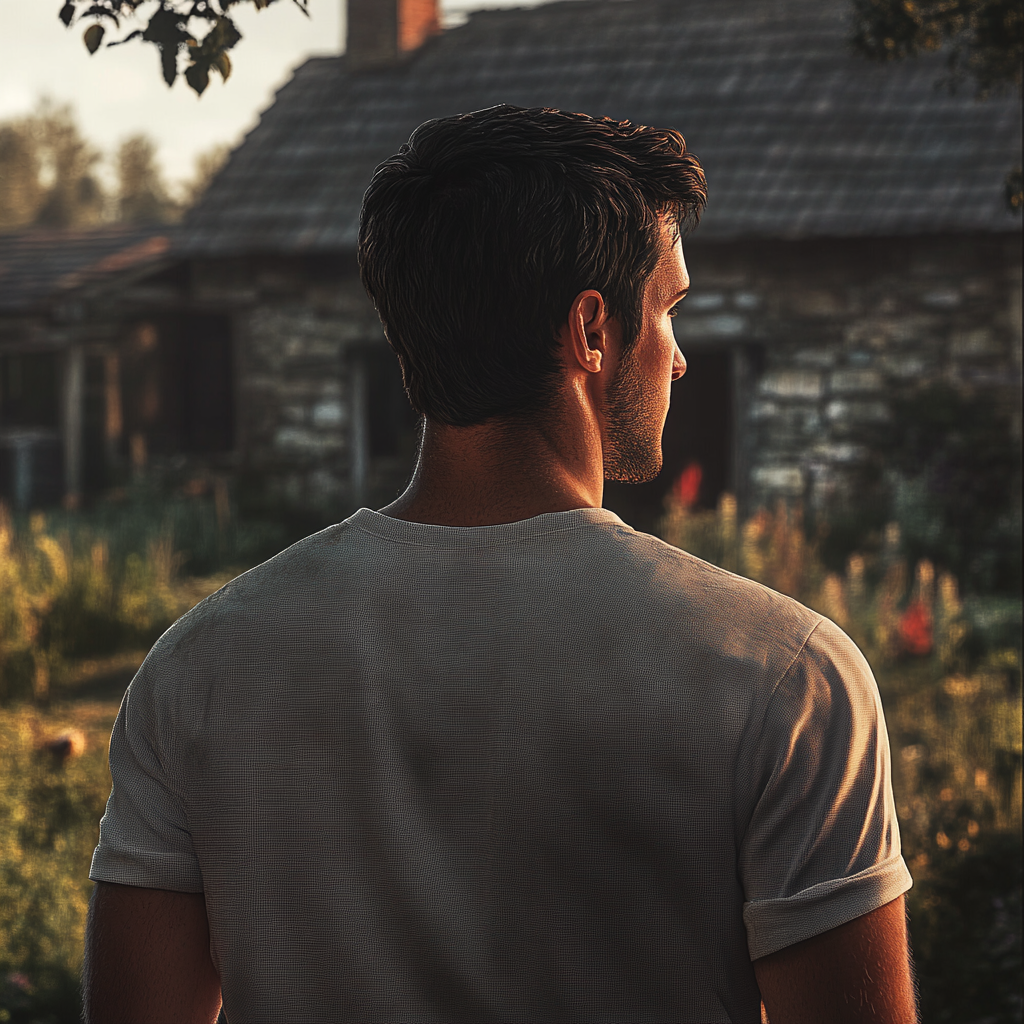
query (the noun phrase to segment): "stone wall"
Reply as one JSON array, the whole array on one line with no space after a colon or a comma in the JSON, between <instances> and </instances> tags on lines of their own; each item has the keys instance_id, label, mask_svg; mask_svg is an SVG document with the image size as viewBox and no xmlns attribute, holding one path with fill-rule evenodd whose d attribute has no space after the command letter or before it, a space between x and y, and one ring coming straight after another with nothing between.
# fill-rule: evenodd
<instances>
[{"instance_id":1,"label":"stone wall","mask_svg":"<svg viewBox=\"0 0 1024 1024\"><path fill-rule=\"evenodd\" d=\"M1021 321L1021 253L1019 236L990 236L702 244L697 234L686 247L693 288L675 323L682 350L728 346L734 349L738 388L735 484L748 508L782 498L804 500L814 507L851 499L867 473L876 471L890 444L894 410L906 396L943 382L963 394L984 395L1006 411L1018 442L1020 437Z\"/></svg>"},{"instance_id":2,"label":"stone wall","mask_svg":"<svg viewBox=\"0 0 1024 1024\"><path fill-rule=\"evenodd\" d=\"M728 351L732 357L735 430L731 448L731 482L745 512L783 498L817 508L856 499L868 477L884 468L901 400L943 381L962 394L981 395L1006 411L1017 440L1020 436L1021 312L1019 240L1012 236L989 236L771 242L701 243L698 234L685 246L693 287L675 323L683 352ZM268 500L329 515L394 496L411 469L411 453L392 459L367 459L364 358L371 353L393 360L350 257L219 261L193 267L192 303L202 308L234 309L237 362L238 454L242 474ZM397 363L387 363L393 389L401 388ZM650 503L660 508L660 494L651 491Z\"/></svg>"},{"instance_id":3,"label":"stone wall","mask_svg":"<svg viewBox=\"0 0 1024 1024\"><path fill-rule=\"evenodd\" d=\"M237 373L238 440L241 480L257 503L291 507L332 518L359 504L373 487L377 465L359 469L357 447L366 440L355 420L367 412L360 407L358 364L366 351L387 349L381 327L359 281L353 260L325 257L301 259L259 259L216 261L194 267L194 302L233 307ZM397 388L400 384L397 362L394 369Z\"/></svg>"}]
</instances>

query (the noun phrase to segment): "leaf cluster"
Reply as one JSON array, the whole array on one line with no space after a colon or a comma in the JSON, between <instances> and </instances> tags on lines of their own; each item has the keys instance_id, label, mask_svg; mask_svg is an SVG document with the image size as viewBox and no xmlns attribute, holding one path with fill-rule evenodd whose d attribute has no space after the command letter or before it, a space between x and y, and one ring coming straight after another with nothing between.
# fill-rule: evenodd
<instances>
[{"instance_id":1,"label":"leaf cluster","mask_svg":"<svg viewBox=\"0 0 1024 1024\"><path fill-rule=\"evenodd\" d=\"M211 71L216 70L225 81L230 75L232 66L228 52L243 38L231 16L231 8L243 3L252 3L259 11L277 0L158 0L156 8L151 9L149 0L66 0L58 15L66 27L85 21L89 23L83 34L83 40L91 55L101 47L110 27L119 32L128 30L126 34L106 42L106 47L120 45L134 39L153 44L158 49L163 76L168 86L172 86L181 72L194 92L201 95L208 85ZM292 0L307 17L309 0Z\"/></svg>"},{"instance_id":2,"label":"leaf cluster","mask_svg":"<svg viewBox=\"0 0 1024 1024\"><path fill-rule=\"evenodd\" d=\"M1020 0L853 0L854 18L853 47L862 55L878 61L888 61L946 49L949 76L944 83L953 91L969 77L974 80L978 99L984 99L1013 85L1021 88L1022 28L1024 21Z\"/></svg>"},{"instance_id":3,"label":"leaf cluster","mask_svg":"<svg viewBox=\"0 0 1024 1024\"><path fill-rule=\"evenodd\" d=\"M895 402L887 461L894 478L896 512L905 529L905 540L912 557L927 557L958 575L969 592L1019 594L1021 581L1021 448L1011 411L983 396L965 394L944 383L921 389Z\"/></svg>"}]
</instances>

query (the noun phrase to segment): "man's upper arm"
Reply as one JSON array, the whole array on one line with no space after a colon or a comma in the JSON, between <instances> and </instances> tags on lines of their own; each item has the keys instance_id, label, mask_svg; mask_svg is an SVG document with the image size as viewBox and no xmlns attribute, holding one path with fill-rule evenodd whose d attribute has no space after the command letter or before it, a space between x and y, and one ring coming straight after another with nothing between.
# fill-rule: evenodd
<instances>
[{"instance_id":1,"label":"man's upper arm","mask_svg":"<svg viewBox=\"0 0 1024 1024\"><path fill-rule=\"evenodd\" d=\"M738 865L745 898L743 913L751 959L757 960L866 916L897 899L910 887L911 879L902 858L890 777L889 749L881 703L871 670L853 643L827 619L816 626L802 650L774 690L761 725L738 760L739 805L753 807L743 826Z\"/></svg>"},{"instance_id":2,"label":"man's upper arm","mask_svg":"<svg viewBox=\"0 0 1024 1024\"><path fill-rule=\"evenodd\" d=\"M85 1024L211 1024L216 1021L221 1004L220 981L210 956L210 938L204 898L201 893L185 893L98 882L91 902L87 927L83 983L83 1003Z\"/></svg>"},{"instance_id":3,"label":"man's upper arm","mask_svg":"<svg viewBox=\"0 0 1024 1024\"><path fill-rule=\"evenodd\" d=\"M90 869L90 879L129 886L197 893L203 890L202 872L193 846L185 795L189 788L183 774L188 757L184 747L180 720L184 717L166 697L179 687L181 667L163 639L155 646L130 685L118 713L111 736L109 754L112 789L100 826L100 838Z\"/></svg>"},{"instance_id":4,"label":"man's upper arm","mask_svg":"<svg viewBox=\"0 0 1024 1024\"><path fill-rule=\"evenodd\" d=\"M912 1024L918 1021L908 946L903 896L843 925L755 960L754 969L770 1024Z\"/></svg>"}]
</instances>

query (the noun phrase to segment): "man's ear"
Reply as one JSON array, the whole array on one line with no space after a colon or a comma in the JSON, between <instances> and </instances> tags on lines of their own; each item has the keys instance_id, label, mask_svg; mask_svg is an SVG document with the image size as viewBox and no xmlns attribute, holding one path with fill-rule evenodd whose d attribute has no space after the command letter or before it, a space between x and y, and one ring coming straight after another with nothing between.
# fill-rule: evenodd
<instances>
[{"instance_id":1,"label":"man's ear","mask_svg":"<svg viewBox=\"0 0 1024 1024\"><path fill-rule=\"evenodd\" d=\"M561 333L566 356L570 364L592 373L600 372L607 363L610 338L610 320L603 296L595 290L587 290L580 293L571 305L567 322Z\"/></svg>"}]
</instances>

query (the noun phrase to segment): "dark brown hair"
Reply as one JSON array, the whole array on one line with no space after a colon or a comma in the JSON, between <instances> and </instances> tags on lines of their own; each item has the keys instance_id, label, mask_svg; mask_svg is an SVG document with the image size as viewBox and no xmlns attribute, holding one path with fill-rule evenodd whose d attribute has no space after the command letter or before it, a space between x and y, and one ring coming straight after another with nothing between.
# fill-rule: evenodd
<instances>
[{"instance_id":1,"label":"dark brown hair","mask_svg":"<svg viewBox=\"0 0 1024 1024\"><path fill-rule=\"evenodd\" d=\"M707 200L703 169L678 132L550 109L503 106L431 121L419 126L399 152L377 168L363 200L359 237L360 274L401 364L406 390L414 409L435 422L464 427L496 417L528 416L548 409L560 375L554 339L578 293L596 288L622 326L627 352L639 332L644 287L661 254L661 216L669 216L684 235L695 229Z\"/></svg>"}]
</instances>

